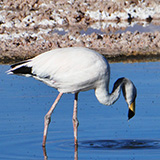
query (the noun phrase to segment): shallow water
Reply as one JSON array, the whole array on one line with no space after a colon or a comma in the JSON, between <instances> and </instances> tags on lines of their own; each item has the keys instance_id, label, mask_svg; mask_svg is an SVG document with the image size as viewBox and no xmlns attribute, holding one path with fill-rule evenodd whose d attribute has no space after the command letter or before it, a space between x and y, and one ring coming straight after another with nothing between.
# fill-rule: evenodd
<instances>
[{"instance_id":1,"label":"shallow water","mask_svg":"<svg viewBox=\"0 0 160 160\"><path fill-rule=\"evenodd\" d=\"M111 64L111 77L110 90L111 90L114 82L117 78L125 76L133 81L137 87L138 93L136 104L136 116L128 122L127 117L128 108L122 95L118 101L113 105L108 107L100 104L95 97L93 90L81 93L79 95L78 118L80 123L78 131L78 137L79 141L78 154L74 152L73 135L72 120L73 102L74 96L71 94L64 94L52 116L52 120L49 129L46 150L48 159L54 159L58 160L65 159L92 159L94 160L99 159L126 160L130 159L141 160L156 160L160 158L160 122L160 94L159 90L160 86L160 62L150 62L146 63L115 63ZM42 83L30 78L5 74L5 71L9 69L9 65L0 65L0 95L1 99L0 108L1 109L0 116L0 159L7 160L13 159L36 160L44 159L43 155L44 153L41 146L43 133L43 118L52 104L58 93L55 89L49 87Z\"/></svg>"},{"instance_id":2,"label":"shallow water","mask_svg":"<svg viewBox=\"0 0 160 160\"><path fill-rule=\"evenodd\" d=\"M104 27L103 32L100 28L101 24L100 26L95 26L97 25L93 26L95 27L91 26L84 30L83 29L79 29L80 34L91 35L92 33L101 34L109 34L126 33L128 31L132 33L137 32L135 31L142 33L149 32L153 33L158 31L160 30L160 26L159 25L155 25L152 23L148 23L144 25L141 25L137 23L133 24L131 24L127 23L129 24L124 27L121 27L124 29L119 29L119 25L117 24L115 24L113 28L115 28L115 31L104 31L105 29ZM68 31L63 29L63 28L59 29L55 29L52 31L48 33L57 33L61 35L65 35ZM108 26L105 27L108 28Z\"/></svg>"}]
</instances>

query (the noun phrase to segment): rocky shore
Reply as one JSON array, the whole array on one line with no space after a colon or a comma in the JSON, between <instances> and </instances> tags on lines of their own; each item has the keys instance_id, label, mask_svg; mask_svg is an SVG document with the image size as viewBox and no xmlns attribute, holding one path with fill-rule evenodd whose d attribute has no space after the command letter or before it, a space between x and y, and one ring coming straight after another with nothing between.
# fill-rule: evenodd
<instances>
[{"instance_id":1,"label":"rocky shore","mask_svg":"<svg viewBox=\"0 0 160 160\"><path fill-rule=\"evenodd\" d=\"M129 31L122 33L114 33L118 30L125 30L129 25L139 24L144 26L151 22L155 25L159 25L160 15L160 1L156 0L151 1L149 0L112 0L108 1L92 0L67 0L69 1L61 0L25 0L23 1L19 0L13 1L6 0L0 2L0 61L5 63L27 59L49 50L60 47L70 47L75 46L79 47L81 46L91 48L96 50L103 54L110 59L121 57L125 57L148 56L159 57L160 53L160 31L152 32L146 32L142 33L137 30L133 33ZM87 34L87 29L92 29L93 33ZM95 30L101 31L98 34Z\"/></svg>"}]
</instances>

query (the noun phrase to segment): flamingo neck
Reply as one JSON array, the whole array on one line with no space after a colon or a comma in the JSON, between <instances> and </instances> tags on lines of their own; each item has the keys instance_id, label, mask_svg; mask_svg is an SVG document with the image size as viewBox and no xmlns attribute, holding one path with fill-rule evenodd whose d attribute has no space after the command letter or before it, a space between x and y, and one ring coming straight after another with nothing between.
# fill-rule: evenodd
<instances>
[{"instance_id":1,"label":"flamingo neck","mask_svg":"<svg viewBox=\"0 0 160 160\"><path fill-rule=\"evenodd\" d=\"M100 87L95 90L95 94L99 102L105 105L111 105L118 100L119 96L120 96L121 86L120 84L119 86L115 87L117 88L113 90L112 93L109 93L109 91L108 87Z\"/></svg>"}]
</instances>

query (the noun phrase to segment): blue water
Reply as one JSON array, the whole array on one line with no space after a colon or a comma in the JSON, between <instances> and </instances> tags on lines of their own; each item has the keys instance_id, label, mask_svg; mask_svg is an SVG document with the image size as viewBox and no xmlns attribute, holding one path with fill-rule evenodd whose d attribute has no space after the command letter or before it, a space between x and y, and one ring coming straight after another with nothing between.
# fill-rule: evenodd
<instances>
[{"instance_id":1,"label":"blue water","mask_svg":"<svg viewBox=\"0 0 160 160\"><path fill-rule=\"evenodd\" d=\"M46 149L47 155L49 160L73 159L84 160L88 159L97 160L147 160L156 160L160 158L160 85L160 62L148 62L146 63L115 63L111 64L111 74L110 91L112 88L113 84L117 78L125 76L133 81L137 88L138 93L136 103L136 115L128 123L127 118L128 110L127 105L122 95L118 101L113 106L105 106L99 103L96 98L93 91L81 92L79 95L78 110L78 119L80 123L78 130L79 145L77 158L74 152L72 118L74 94L64 94L53 114L49 130ZM7 160L24 160L39 160L44 159L43 154L43 150L41 146L42 142L44 117L52 104L58 93L55 89L49 87L35 79L12 75L8 75L4 72L9 69L9 65L0 65L0 133L0 159Z\"/></svg>"}]
</instances>

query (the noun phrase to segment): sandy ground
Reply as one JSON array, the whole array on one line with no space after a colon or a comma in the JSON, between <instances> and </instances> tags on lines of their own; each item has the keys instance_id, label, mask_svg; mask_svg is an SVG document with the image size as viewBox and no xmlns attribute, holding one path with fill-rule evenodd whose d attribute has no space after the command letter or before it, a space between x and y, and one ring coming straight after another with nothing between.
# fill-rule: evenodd
<instances>
[{"instance_id":1,"label":"sandy ground","mask_svg":"<svg viewBox=\"0 0 160 160\"><path fill-rule=\"evenodd\" d=\"M30 58L49 50L60 47L82 46L94 49L107 56L108 58L125 57L141 55L150 56L160 56L160 32L141 33L137 31L133 33L129 32L118 34L113 34L117 30L126 28L131 24L138 23L144 25L151 22L156 25L159 25L160 13L160 1L156 0L151 1L147 0L114 0L110 1L86 0L51 0L17 0L13 2L9 0L0 1L0 58L1 62L5 62L17 61ZM100 30L102 34L93 32L92 34L81 33L82 30L85 31L89 28ZM108 33L112 32L112 34Z\"/></svg>"}]
</instances>

